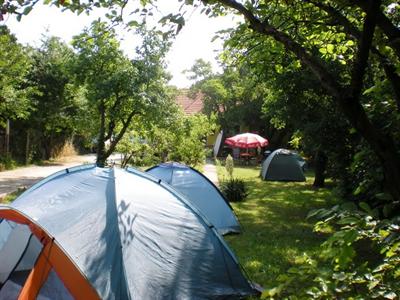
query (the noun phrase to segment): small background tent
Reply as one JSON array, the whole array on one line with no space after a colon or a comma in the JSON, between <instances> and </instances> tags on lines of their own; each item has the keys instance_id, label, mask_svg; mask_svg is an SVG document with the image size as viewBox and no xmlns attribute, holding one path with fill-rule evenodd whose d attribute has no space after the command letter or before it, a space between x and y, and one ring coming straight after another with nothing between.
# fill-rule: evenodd
<instances>
[{"instance_id":1,"label":"small background tent","mask_svg":"<svg viewBox=\"0 0 400 300\"><path fill-rule=\"evenodd\" d=\"M222 238L205 218L186 200L170 187L139 171L114 168L100 168L93 166L82 166L54 174L28 190L8 206L0 206L0 299L118 299L233 299L253 294L254 290L242 273L237 260Z\"/></svg>"},{"instance_id":2,"label":"small background tent","mask_svg":"<svg viewBox=\"0 0 400 300\"><path fill-rule=\"evenodd\" d=\"M203 215L213 224L220 234L235 233L240 233L240 226L236 217L229 203L214 184L202 174L194 169L188 166L174 162L157 165L145 171L146 172L170 185L185 196L187 200L200 210Z\"/></svg>"},{"instance_id":3,"label":"small background tent","mask_svg":"<svg viewBox=\"0 0 400 300\"><path fill-rule=\"evenodd\" d=\"M305 162L296 152L284 149L279 149L272 152L265 160L262 165L261 176L263 179L273 181L306 181L303 171L303 167Z\"/></svg>"}]
</instances>

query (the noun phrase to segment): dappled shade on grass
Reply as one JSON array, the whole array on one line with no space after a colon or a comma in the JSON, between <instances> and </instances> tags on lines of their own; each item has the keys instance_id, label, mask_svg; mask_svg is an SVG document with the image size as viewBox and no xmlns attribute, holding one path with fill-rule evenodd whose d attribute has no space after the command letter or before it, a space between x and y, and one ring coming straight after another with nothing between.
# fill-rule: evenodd
<instances>
[{"instance_id":1,"label":"dappled shade on grass","mask_svg":"<svg viewBox=\"0 0 400 300\"><path fill-rule=\"evenodd\" d=\"M244 179L248 186L249 196L244 202L232 203L243 229L242 235L227 237L227 241L233 249L252 280L266 288L274 285L277 276L286 273L289 268L295 264L296 257L300 257L303 253L314 254L320 251L319 246L324 239L321 235L313 232L313 221L306 219L308 212L313 209L332 206L336 200L330 189L321 189L317 190L312 188L312 176L307 176L307 182L280 182L262 181L259 175L261 169L253 167L235 167L234 176ZM227 176L224 170L221 166L218 170L220 179Z\"/></svg>"}]
</instances>

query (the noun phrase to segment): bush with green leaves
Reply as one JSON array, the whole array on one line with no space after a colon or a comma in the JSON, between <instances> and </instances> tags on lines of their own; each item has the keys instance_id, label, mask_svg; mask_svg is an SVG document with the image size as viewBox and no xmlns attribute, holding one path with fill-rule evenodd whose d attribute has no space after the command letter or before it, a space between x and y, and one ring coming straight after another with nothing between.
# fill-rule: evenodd
<instances>
[{"instance_id":1,"label":"bush with green leaves","mask_svg":"<svg viewBox=\"0 0 400 300\"><path fill-rule=\"evenodd\" d=\"M132 125L132 129L126 134L117 147L117 151L124 155L123 163L137 165L150 165L167 161L177 161L192 166L196 166L202 164L206 157L206 150L205 146L206 136L214 132L216 126L214 117L209 118L201 114L190 116L185 116L181 111L172 111L169 115L168 120L163 120L164 123L152 124L147 124L146 120L136 119Z\"/></svg>"},{"instance_id":2,"label":"bush with green leaves","mask_svg":"<svg viewBox=\"0 0 400 300\"><path fill-rule=\"evenodd\" d=\"M231 179L233 175L234 165L233 159L231 155L229 153L227 157L226 156L225 164L225 168L228 174Z\"/></svg>"},{"instance_id":3,"label":"bush with green leaves","mask_svg":"<svg viewBox=\"0 0 400 300\"><path fill-rule=\"evenodd\" d=\"M221 161L217 158L215 158L215 166L216 164L217 168L220 168L222 165Z\"/></svg>"},{"instance_id":4,"label":"bush with green leaves","mask_svg":"<svg viewBox=\"0 0 400 300\"><path fill-rule=\"evenodd\" d=\"M215 131L216 125L214 116L208 117L202 114L195 114L197 115L185 116L178 121L179 126L176 127L176 130L173 135L173 146L169 151L168 156L169 160L182 162L190 166L194 166L202 164L206 158L206 139L207 135L211 134Z\"/></svg>"},{"instance_id":5,"label":"bush with green leaves","mask_svg":"<svg viewBox=\"0 0 400 300\"><path fill-rule=\"evenodd\" d=\"M5 156L0 156L0 171L8 170L13 169L17 167L17 162L9 155L3 155Z\"/></svg>"},{"instance_id":6,"label":"bush with green leaves","mask_svg":"<svg viewBox=\"0 0 400 300\"><path fill-rule=\"evenodd\" d=\"M398 299L400 293L400 217L389 220L379 220L373 216L375 212L365 203L360 203L360 210L352 203L345 204L328 209L319 209L310 213L308 217L317 217L323 219L315 224L315 231L321 234L331 234L321 246L320 256L313 258L305 255L297 259L295 265L285 274L280 275L278 279L279 284L263 293L262 299L394 299Z\"/></svg>"},{"instance_id":7,"label":"bush with green leaves","mask_svg":"<svg viewBox=\"0 0 400 300\"><path fill-rule=\"evenodd\" d=\"M237 202L244 201L248 195L248 190L244 180L232 177L227 180L222 181L220 184L220 188L222 192L226 199L230 202Z\"/></svg>"}]
</instances>

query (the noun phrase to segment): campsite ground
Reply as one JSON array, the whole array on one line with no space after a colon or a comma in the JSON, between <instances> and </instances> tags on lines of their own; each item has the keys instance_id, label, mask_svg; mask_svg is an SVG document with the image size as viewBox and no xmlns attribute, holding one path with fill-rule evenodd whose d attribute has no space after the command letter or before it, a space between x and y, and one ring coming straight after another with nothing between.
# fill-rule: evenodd
<instances>
[{"instance_id":1,"label":"campsite ground","mask_svg":"<svg viewBox=\"0 0 400 300\"><path fill-rule=\"evenodd\" d=\"M244 231L239 235L227 236L226 239L234 251L247 272L251 280L266 288L272 288L277 282L277 277L281 274L285 274L289 268L295 265L297 260L305 254L314 255L320 251L320 245L324 237L313 232L313 221L307 220L306 215L313 209L332 206L337 200L330 189L312 189L312 174L308 174L306 182L280 182L262 181L259 176L260 171L259 167L235 167L234 176L244 179L249 189L249 197L243 202L232 204ZM224 167L218 167L219 179L228 178Z\"/></svg>"}]
</instances>

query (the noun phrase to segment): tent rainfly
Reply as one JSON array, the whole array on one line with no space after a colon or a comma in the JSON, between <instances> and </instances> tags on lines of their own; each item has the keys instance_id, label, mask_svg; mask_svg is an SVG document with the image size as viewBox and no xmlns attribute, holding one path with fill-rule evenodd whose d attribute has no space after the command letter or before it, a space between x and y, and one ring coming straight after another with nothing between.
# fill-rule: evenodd
<instances>
[{"instance_id":1,"label":"tent rainfly","mask_svg":"<svg viewBox=\"0 0 400 300\"><path fill-rule=\"evenodd\" d=\"M146 172L170 185L179 192L183 194L189 202L199 210L215 227L220 234L236 233L240 233L240 226L231 206L215 185L205 176L196 170L188 166L174 162L169 163L163 163L146 170Z\"/></svg>"},{"instance_id":2,"label":"tent rainfly","mask_svg":"<svg viewBox=\"0 0 400 300\"><path fill-rule=\"evenodd\" d=\"M0 206L0 299L201 299L240 298L254 293L253 287L244 276L234 255L218 233L193 205L167 185L144 173L132 169L102 168L88 165L65 170L48 177L25 192L9 206Z\"/></svg>"},{"instance_id":3,"label":"tent rainfly","mask_svg":"<svg viewBox=\"0 0 400 300\"><path fill-rule=\"evenodd\" d=\"M303 167L305 163L304 159L299 156L296 152L284 149L277 149L270 154L265 160L262 165L261 173L261 177L265 180L276 181L306 181L303 171Z\"/></svg>"}]
</instances>

